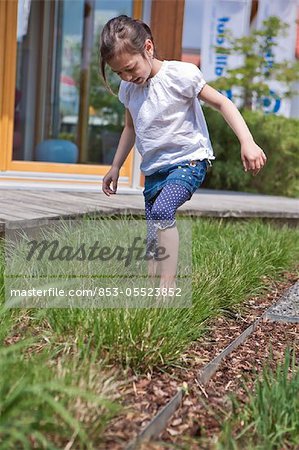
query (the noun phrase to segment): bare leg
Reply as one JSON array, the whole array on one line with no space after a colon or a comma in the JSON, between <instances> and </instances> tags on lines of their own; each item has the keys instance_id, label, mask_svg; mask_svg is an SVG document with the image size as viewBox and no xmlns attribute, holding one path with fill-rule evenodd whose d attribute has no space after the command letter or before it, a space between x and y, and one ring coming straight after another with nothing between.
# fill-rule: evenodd
<instances>
[{"instance_id":1,"label":"bare leg","mask_svg":"<svg viewBox=\"0 0 299 450\"><path fill-rule=\"evenodd\" d=\"M155 273L160 275L160 288L176 288L176 278L178 261L179 243L179 236L175 221L175 215L177 208L190 199L190 192L183 186L176 184L169 184L164 187L152 206L151 211L151 218L154 222L155 226L158 230L158 235L157 239L161 248L165 249L164 255L159 251L157 255L158 259L163 259L163 256L168 256L162 261L160 261Z\"/></svg>"},{"instance_id":2,"label":"bare leg","mask_svg":"<svg viewBox=\"0 0 299 450\"><path fill-rule=\"evenodd\" d=\"M178 230L176 226L173 227L164 229L165 230L159 230L159 244L165 251L165 257L167 254L167 258L159 262L160 265L159 270L161 278L160 279L160 288L176 288L176 277L178 260L179 244L179 235Z\"/></svg>"}]
</instances>

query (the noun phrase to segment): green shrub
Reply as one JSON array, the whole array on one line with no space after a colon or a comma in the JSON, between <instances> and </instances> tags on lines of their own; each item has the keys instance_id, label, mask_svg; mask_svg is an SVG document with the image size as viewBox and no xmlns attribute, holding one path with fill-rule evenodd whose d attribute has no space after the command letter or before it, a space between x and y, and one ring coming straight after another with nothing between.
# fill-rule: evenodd
<instances>
[{"instance_id":1,"label":"green shrub","mask_svg":"<svg viewBox=\"0 0 299 450\"><path fill-rule=\"evenodd\" d=\"M299 197L299 136L298 131L299 121L295 119L290 119L280 116L266 115L262 113L245 110L241 112L256 142L265 152L267 156L267 163L257 176L253 177L251 172L244 172L240 156L240 144L234 133L223 118L221 114L209 107L204 107L204 112L207 122L213 147L215 152L216 160L205 182L204 187L214 189L221 189L252 192L273 195L280 195L292 197Z\"/></svg>"}]
</instances>

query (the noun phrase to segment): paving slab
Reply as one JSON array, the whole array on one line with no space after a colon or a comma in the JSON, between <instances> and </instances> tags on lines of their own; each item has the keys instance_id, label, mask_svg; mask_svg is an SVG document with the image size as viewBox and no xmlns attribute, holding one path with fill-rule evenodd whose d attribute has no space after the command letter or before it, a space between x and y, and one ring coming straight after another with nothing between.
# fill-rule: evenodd
<instances>
[{"instance_id":1,"label":"paving slab","mask_svg":"<svg viewBox=\"0 0 299 450\"><path fill-rule=\"evenodd\" d=\"M274 321L279 321L288 322L299 323L299 281L292 286L292 287L287 290L284 294L278 301L276 304L269 308L265 316L268 319Z\"/></svg>"}]
</instances>

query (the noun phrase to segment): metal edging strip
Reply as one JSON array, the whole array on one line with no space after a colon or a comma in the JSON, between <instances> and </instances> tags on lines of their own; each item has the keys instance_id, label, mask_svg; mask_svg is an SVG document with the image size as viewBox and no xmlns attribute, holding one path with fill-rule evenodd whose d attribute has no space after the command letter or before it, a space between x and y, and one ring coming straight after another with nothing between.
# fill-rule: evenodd
<instances>
[{"instance_id":1,"label":"metal edging strip","mask_svg":"<svg viewBox=\"0 0 299 450\"><path fill-rule=\"evenodd\" d=\"M200 372L197 378L198 383L203 386L207 384L219 367L224 358L230 354L236 348L246 340L256 329L260 321L264 319L275 321L283 320L285 322L299 322L299 317L288 317L272 314L270 311L272 304L262 315L253 321L251 325L247 327L244 331L219 353L213 360L206 364ZM149 440L157 437L166 427L168 421L179 407L185 392L185 388L181 387L175 396L164 406L141 432L134 441L132 441L126 449L129 450L137 450L142 443Z\"/></svg>"},{"instance_id":2,"label":"metal edging strip","mask_svg":"<svg viewBox=\"0 0 299 450\"><path fill-rule=\"evenodd\" d=\"M168 421L178 408L180 406L184 393L184 389L180 388L173 398L159 411L150 422L141 432L137 437L127 448L127 450L133 450L137 449L142 442L147 441L158 436L166 427Z\"/></svg>"},{"instance_id":3,"label":"metal edging strip","mask_svg":"<svg viewBox=\"0 0 299 450\"><path fill-rule=\"evenodd\" d=\"M125 448L128 450L137 450L142 442L155 438L165 429L168 421L179 407L184 394L184 389L181 387L177 394L164 406L141 432L134 441L130 443L128 447ZM247 337L253 333L261 319L265 316L266 312L265 312L248 327L235 339L210 362L204 366L204 367L200 372L197 381L202 385L206 385L217 370L223 359L227 356L237 347L245 341Z\"/></svg>"}]
</instances>

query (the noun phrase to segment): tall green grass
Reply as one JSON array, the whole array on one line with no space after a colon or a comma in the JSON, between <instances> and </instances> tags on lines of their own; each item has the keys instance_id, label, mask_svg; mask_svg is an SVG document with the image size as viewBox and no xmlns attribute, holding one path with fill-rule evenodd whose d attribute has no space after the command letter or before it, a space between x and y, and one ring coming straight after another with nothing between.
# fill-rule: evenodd
<instances>
[{"instance_id":1,"label":"tall green grass","mask_svg":"<svg viewBox=\"0 0 299 450\"><path fill-rule=\"evenodd\" d=\"M193 228L192 251L193 271L189 281L193 285L192 307L188 308L116 309L37 309L25 310L28 321L28 334L36 328L45 329L51 339L51 347L58 352L71 340L76 340L80 352L83 357L93 356L100 359L104 355L109 360L137 370L147 370L154 366L175 363L179 358L181 352L187 349L191 342L202 334L206 320L220 313L231 306L240 304L248 297L262 292L264 288L263 276L278 277L282 270L294 267L298 254L299 230L286 227L275 227L257 220L238 222L226 222L222 220L200 219L190 219L190 224ZM8 312L4 322L16 321L25 311L19 310Z\"/></svg>"},{"instance_id":2,"label":"tall green grass","mask_svg":"<svg viewBox=\"0 0 299 450\"><path fill-rule=\"evenodd\" d=\"M0 310L0 450L31 449L59 450L69 444L73 449L93 449L96 444L101 442L105 426L121 409L116 400L116 391L119 384L103 365L101 361L86 353L84 358L78 348L75 337L68 343L65 337L61 338L55 331L48 328L49 323L44 321L34 321L34 311L6 308L4 302L4 287L3 283L4 261L3 247L1 244L0 253L1 268L0 275L1 280L0 287L1 301Z\"/></svg>"},{"instance_id":3,"label":"tall green grass","mask_svg":"<svg viewBox=\"0 0 299 450\"><path fill-rule=\"evenodd\" d=\"M226 418L216 447L220 450L270 450L293 449L299 448L299 368L296 362L295 353L287 349L284 360L274 371L267 366L264 367L261 379L256 380L254 392L245 386L247 393L247 400L245 404L240 404L236 397L232 397L233 407L233 412L230 418Z\"/></svg>"},{"instance_id":4,"label":"tall green grass","mask_svg":"<svg viewBox=\"0 0 299 450\"><path fill-rule=\"evenodd\" d=\"M106 424L119 410L119 406L108 399L116 386L106 377L100 376L102 370L99 366L95 369L91 364L81 367L81 362L74 357L54 359L53 353L49 353L46 349L40 352L36 349L41 346L36 343L36 339L26 339L0 349L0 450L14 450L20 448L27 450L35 448L51 450L63 448L73 439L77 449L94 449L92 442L100 441L101 434Z\"/></svg>"}]
</instances>

